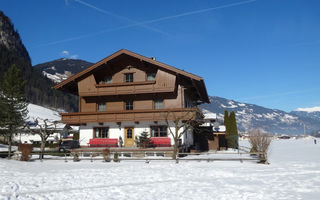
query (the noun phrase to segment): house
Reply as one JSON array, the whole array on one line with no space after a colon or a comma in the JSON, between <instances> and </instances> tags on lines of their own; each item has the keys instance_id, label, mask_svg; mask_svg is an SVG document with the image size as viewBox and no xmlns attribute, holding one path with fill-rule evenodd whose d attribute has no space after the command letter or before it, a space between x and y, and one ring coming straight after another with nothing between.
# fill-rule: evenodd
<instances>
[{"instance_id":1,"label":"house","mask_svg":"<svg viewBox=\"0 0 320 200\"><path fill-rule=\"evenodd\" d=\"M225 150L226 148L226 139L225 135L226 133L226 129L225 125L221 125L218 121L216 113L212 113L206 110L203 110L203 114L204 116L203 123L199 126L201 134L197 134L195 137L195 144L196 150L203 151L214 150L212 151L221 150Z\"/></svg>"},{"instance_id":2,"label":"house","mask_svg":"<svg viewBox=\"0 0 320 200\"><path fill-rule=\"evenodd\" d=\"M125 147L131 147L135 146L135 137L146 131L151 138L170 138L171 144L175 144L169 132L168 125L174 132L173 116L183 116L191 112L195 112L197 105L205 102L210 103L203 78L160 62L153 58L149 58L127 50L122 49L54 86L55 89L67 92L79 96L79 111L72 113L62 113L62 122L66 124L80 126L79 136L80 146L87 146L91 139L96 138L123 139L123 143ZM186 146L193 145L193 135L192 130L188 130L180 142ZM169 124L166 123L166 117L169 121Z\"/></svg>"}]
</instances>

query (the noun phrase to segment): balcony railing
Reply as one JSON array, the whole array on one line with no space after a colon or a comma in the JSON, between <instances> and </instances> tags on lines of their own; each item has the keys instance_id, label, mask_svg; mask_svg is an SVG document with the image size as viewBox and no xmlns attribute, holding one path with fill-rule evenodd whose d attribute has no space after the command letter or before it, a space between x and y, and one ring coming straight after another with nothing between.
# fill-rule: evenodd
<instances>
[{"instance_id":1,"label":"balcony railing","mask_svg":"<svg viewBox=\"0 0 320 200\"><path fill-rule=\"evenodd\" d=\"M135 122L144 121L159 121L167 119L172 120L176 118L180 118L182 120L186 120L196 116L193 114L197 112L196 108L180 108L176 109L160 109L154 110L156 109L148 110L129 110L97 112L89 112L67 113L61 113L63 123L73 125L79 125L83 124L97 122L95 123L112 122L120 122L131 121Z\"/></svg>"},{"instance_id":2,"label":"balcony railing","mask_svg":"<svg viewBox=\"0 0 320 200\"><path fill-rule=\"evenodd\" d=\"M84 91L79 90L79 96L100 96L117 95L138 94L155 93L159 93L163 92L167 93L174 92L175 88L175 85L171 83L169 84L162 85L156 84L156 81L143 81L141 82L120 83L106 84L96 84L94 88L89 91L84 90Z\"/></svg>"}]
</instances>

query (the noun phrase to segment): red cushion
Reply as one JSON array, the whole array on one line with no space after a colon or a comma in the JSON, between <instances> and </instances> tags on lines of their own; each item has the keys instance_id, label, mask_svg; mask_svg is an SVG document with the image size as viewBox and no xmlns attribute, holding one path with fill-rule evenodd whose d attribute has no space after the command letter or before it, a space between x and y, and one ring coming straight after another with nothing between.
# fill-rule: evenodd
<instances>
[{"instance_id":1,"label":"red cushion","mask_svg":"<svg viewBox=\"0 0 320 200\"><path fill-rule=\"evenodd\" d=\"M90 139L88 144L93 147L104 146L113 147L117 147L118 145L118 139L114 138L92 138L94 139Z\"/></svg>"},{"instance_id":2,"label":"red cushion","mask_svg":"<svg viewBox=\"0 0 320 200\"><path fill-rule=\"evenodd\" d=\"M170 147L171 145L171 141L169 137L150 137L151 144L152 142L155 146L160 147Z\"/></svg>"}]
</instances>

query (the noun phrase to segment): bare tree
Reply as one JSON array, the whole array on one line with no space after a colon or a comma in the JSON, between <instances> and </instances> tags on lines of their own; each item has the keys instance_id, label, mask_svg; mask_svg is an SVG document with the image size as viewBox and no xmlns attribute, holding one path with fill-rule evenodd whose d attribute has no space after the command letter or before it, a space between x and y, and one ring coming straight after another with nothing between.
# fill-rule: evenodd
<instances>
[{"instance_id":1,"label":"bare tree","mask_svg":"<svg viewBox=\"0 0 320 200\"><path fill-rule=\"evenodd\" d=\"M168 127L170 133L173 138L174 142L174 149L172 157L174 159L178 158L177 157L179 144L179 141L186 132L195 128L200 120L202 115L200 110L198 109L192 109L182 114L180 113L170 112L170 111L166 113L165 120ZM173 122L174 127L174 131L172 127L171 126Z\"/></svg>"},{"instance_id":2,"label":"bare tree","mask_svg":"<svg viewBox=\"0 0 320 200\"><path fill-rule=\"evenodd\" d=\"M30 128L29 126L27 127L31 133L31 134L38 135L40 136L41 140L40 150L39 159L43 159L45 148L45 146L47 139L57 131L57 123L58 125L59 121L51 121L47 119L42 120L42 119L37 118L35 121L35 124L37 128L35 129ZM40 122L38 121L41 120Z\"/></svg>"},{"instance_id":3,"label":"bare tree","mask_svg":"<svg viewBox=\"0 0 320 200\"><path fill-rule=\"evenodd\" d=\"M255 129L250 131L249 132L249 141L251 145L251 151L252 153L256 152L260 152L259 153L260 162L265 163L267 163L267 158L268 150L270 146L272 138L269 134L262 131L264 130L260 129Z\"/></svg>"}]
</instances>

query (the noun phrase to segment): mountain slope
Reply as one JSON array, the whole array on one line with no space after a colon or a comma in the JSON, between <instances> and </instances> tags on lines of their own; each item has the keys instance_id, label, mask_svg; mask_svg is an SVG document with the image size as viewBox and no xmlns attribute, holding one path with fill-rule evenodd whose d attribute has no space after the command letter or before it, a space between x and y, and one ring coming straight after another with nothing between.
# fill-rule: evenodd
<instances>
[{"instance_id":1,"label":"mountain slope","mask_svg":"<svg viewBox=\"0 0 320 200\"><path fill-rule=\"evenodd\" d=\"M311 108L300 108L296 110L291 112L291 114L294 114L299 116L304 117L315 119L315 120L320 119L320 107L315 107Z\"/></svg>"},{"instance_id":2,"label":"mountain slope","mask_svg":"<svg viewBox=\"0 0 320 200\"><path fill-rule=\"evenodd\" d=\"M3 74L7 71L10 66L14 64L20 69L23 77L27 82L25 89L26 95L28 102L44 106L62 108L68 111L73 111L77 110L77 97L70 94L65 94L62 92L51 89L54 83L50 80L43 76L41 72L34 69L31 65L31 61L29 55L20 38L19 34L15 30L11 20L0 11L0 79L2 79Z\"/></svg>"},{"instance_id":3,"label":"mountain slope","mask_svg":"<svg viewBox=\"0 0 320 200\"><path fill-rule=\"evenodd\" d=\"M201 108L211 112L216 113L220 122L224 122L223 121L224 110L228 110L229 112L234 111L236 115L237 120L238 128L241 132L246 132L254 128L262 128L265 130L275 134L304 134L304 123L306 126L306 130L308 134L316 130L320 130L320 118L312 118L305 116L300 116L293 113L288 113L280 110L274 109L270 109L259 106L253 104L249 104L243 103L238 102L219 97L210 97L210 104L201 105Z\"/></svg>"},{"instance_id":4,"label":"mountain slope","mask_svg":"<svg viewBox=\"0 0 320 200\"><path fill-rule=\"evenodd\" d=\"M73 74L77 73L88 67L94 63L92 63L78 59L71 59L63 58L39 64L34 66L34 68L42 72L45 76L53 81L53 82L58 83L66 79Z\"/></svg>"},{"instance_id":5,"label":"mountain slope","mask_svg":"<svg viewBox=\"0 0 320 200\"><path fill-rule=\"evenodd\" d=\"M13 25L8 17L1 11L0 12L0 44L2 44L5 48L9 50L18 57L22 58L23 59L27 62L31 63L29 55L25 47L20 39L18 32L14 30Z\"/></svg>"}]
</instances>

